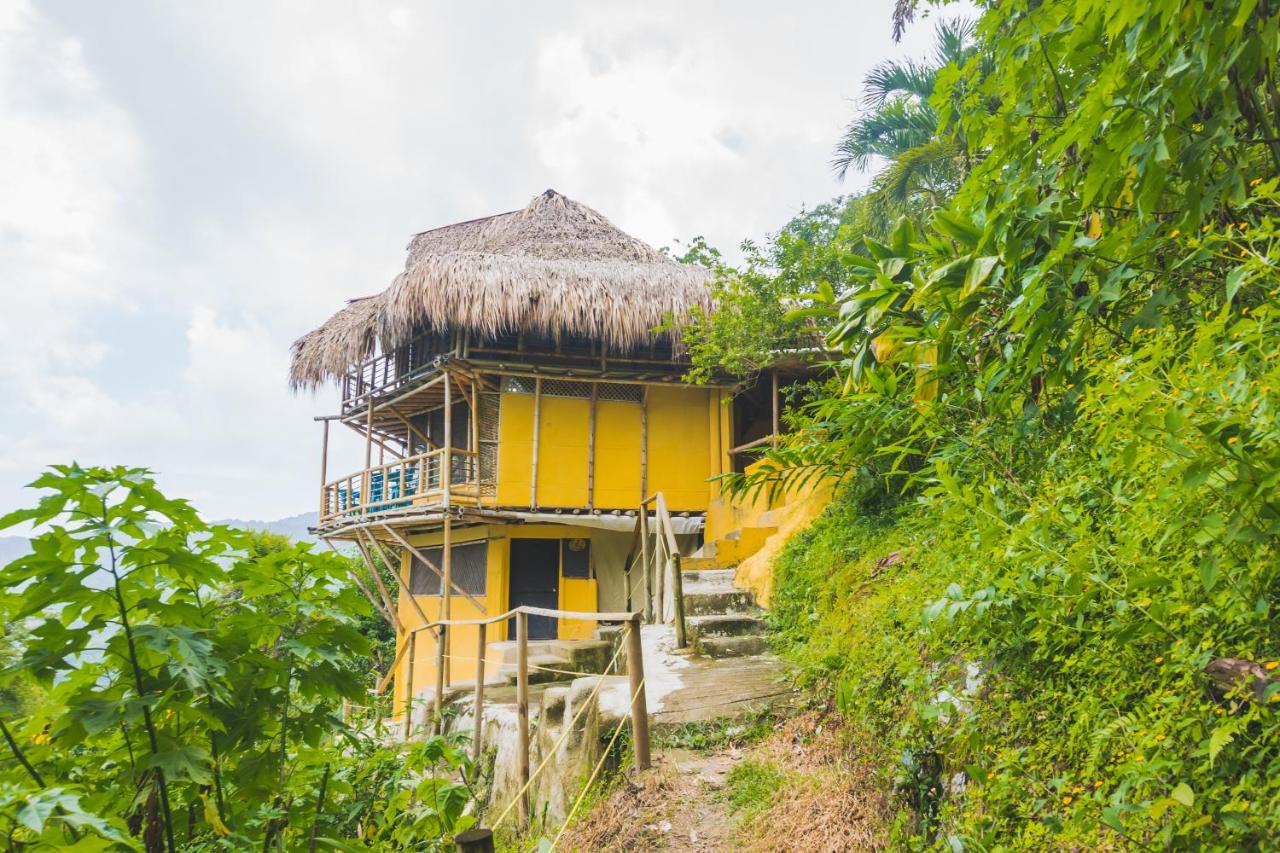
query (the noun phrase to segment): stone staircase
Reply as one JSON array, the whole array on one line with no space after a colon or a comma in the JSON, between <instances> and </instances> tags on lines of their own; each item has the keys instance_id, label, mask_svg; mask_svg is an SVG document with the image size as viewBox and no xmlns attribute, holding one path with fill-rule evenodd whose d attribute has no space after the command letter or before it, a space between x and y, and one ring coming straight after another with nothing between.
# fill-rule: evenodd
<instances>
[{"instance_id":1,"label":"stone staircase","mask_svg":"<svg viewBox=\"0 0 1280 853\"><path fill-rule=\"evenodd\" d=\"M754 655L767 651L766 627L752 592L736 588L733 582L735 571L729 567L686 571L682 574L687 637L691 647L698 654L718 658Z\"/></svg>"},{"instance_id":2,"label":"stone staircase","mask_svg":"<svg viewBox=\"0 0 1280 853\"><path fill-rule=\"evenodd\" d=\"M536 684L571 680L577 676L567 673L604 673L613 655L614 645L605 640L532 640L528 642L529 684ZM486 658L497 663L486 678L486 683L515 684L517 676L517 644L514 640L488 643Z\"/></svg>"}]
</instances>

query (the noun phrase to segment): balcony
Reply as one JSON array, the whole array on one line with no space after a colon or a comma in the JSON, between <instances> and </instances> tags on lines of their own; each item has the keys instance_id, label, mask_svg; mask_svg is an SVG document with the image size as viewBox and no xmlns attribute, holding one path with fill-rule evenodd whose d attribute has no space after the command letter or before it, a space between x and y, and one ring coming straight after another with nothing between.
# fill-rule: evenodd
<instances>
[{"instance_id":1,"label":"balcony","mask_svg":"<svg viewBox=\"0 0 1280 853\"><path fill-rule=\"evenodd\" d=\"M365 407L370 400L389 393L407 389L435 372L443 356L453 351L452 338L448 334L426 333L389 352L374 355L347 373L342 382L342 413L346 415Z\"/></svg>"},{"instance_id":2,"label":"balcony","mask_svg":"<svg viewBox=\"0 0 1280 853\"><path fill-rule=\"evenodd\" d=\"M430 451L359 471L325 484L322 488L319 526L325 527L413 507L438 508L444 505L447 497L451 505L463 502L478 504L480 494L479 459L477 454L467 450L438 448ZM453 470L447 484L442 481L441 473L446 464Z\"/></svg>"}]
</instances>

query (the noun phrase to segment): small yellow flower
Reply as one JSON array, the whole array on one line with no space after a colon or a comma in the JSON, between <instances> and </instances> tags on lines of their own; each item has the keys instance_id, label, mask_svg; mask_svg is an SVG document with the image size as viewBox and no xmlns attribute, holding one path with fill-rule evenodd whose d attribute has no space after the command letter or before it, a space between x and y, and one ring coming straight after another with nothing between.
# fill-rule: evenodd
<instances>
[{"instance_id":1,"label":"small yellow flower","mask_svg":"<svg viewBox=\"0 0 1280 853\"><path fill-rule=\"evenodd\" d=\"M1227 443L1230 444L1234 444L1238 441L1238 437L1234 436L1232 436L1227 439Z\"/></svg>"},{"instance_id":2,"label":"small yellow flower","mask_svg":"<svg viewBox=\"0 0 1280 853\"><path fill-rule=\"evenodd\" d=\"M1175 228L1170 232L1169 237L1171 239L1177 238L1180 234L1180 229Z\"/></svg>"},{"instance_id":3,"label":"small yellow flower","mask_svg":"<svg viewBox=\"0 0 1280 853\"><path fill-rule=\"evenodd\" d=\"M1211 224L1205 224L1202 228L1202 233L1207 233L1211 228Z\"/></svg>"},{"instance_id":4,"label":"small yellow flower","mask_svg":"<svg viewBox=\"0 0 1280 853\"><path fill-rule=\"evenodd\" d=\"M1063 796L1062 800L1063 804L1069 804L1073 801L1073 797L1069 796Z\"/></svg>"},{"instance_id":5,"label":"small yellow flower","mask_svg":"<svg viewBox=\"0 0 1280 853\"><path fill-rule=\"evenodd\" d=\"M1160 734L1155 737L1156 742L1163 742L1166 738L1165 734Z\"/></svg>"},{"instance_id":6,"label":"small yellow flower","mask_svg":"<svg viewBox=\"0 0 1280 853\"><path fill-rule=\"evenodd\" d=\"M1104 783L1100 780L1096 780L1093 784L1093 787L1096 789L1102 787Z\"/></svg>"},{"instance_id":7,"label":"small yellow flower","mask_svg":"<svg viewBox=\"0 0 1280 853\"><path fill-rule=\"evenodd\" d=\"M1274 661L1269 661L1263 666L1267 671L1271 671L1276 669L1280 664L1280 662Z\"/></svg>"},{"instance_id":8,"label":"small yellow flower","mask_svg":"<svg viewBox=\"0 0 1280 853\"><path fill-rule=\"evenodd\" d=\"M1156 664L1160 664L1164 662L1164 660L1165 660L1163 656L1158 656L1154 659Z\"/></svg>"},{"instance_id":9,"label":"small yellow flower","mask_svg":"<svg viewBox=\"0 0 1280 853\"><path fill-rule=\"evenodd\" d=\"M1134 756L1134 760L1138 762L1141 762L1145 760L1144 756L1140 754Z\"/></svg>"},{"instance_id":10,"label":"small yellow flower","mask_svg":"<svg viewBox=\"0 0 1280 853\"><path fill-rule=\"evenodd\" d=\"M1262 180L1261 178L1255 178L1250 181L1249 186L1254 187L1258 186Z\"/></svg>"}]
</instances>

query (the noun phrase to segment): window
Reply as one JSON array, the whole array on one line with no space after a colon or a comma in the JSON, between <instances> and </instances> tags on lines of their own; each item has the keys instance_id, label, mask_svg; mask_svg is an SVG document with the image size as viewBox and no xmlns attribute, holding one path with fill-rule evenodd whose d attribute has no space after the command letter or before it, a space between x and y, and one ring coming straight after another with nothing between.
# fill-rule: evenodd
<instances>
[{"instance_id":1,"label":"window","mask_svg":"<svg viewBox=\"0 0 1280 853\"><path fill-rule=\"evenodd\" d=\"M598 390L598 399L604 401L614 401L638 403L642 402L643 386L636 384L600 383Z\"/></svg>"},{"instance_id":2,"label":"window","mask_svg":"<svg viewBox=\"0 0 1280 853\"><path fill-rule=\"evenodd\" d=\"M561 539L561 557L562 575L566 578L590 578L590 540L586 538Z\"/></svg>"},{"instance_id":3,"label":"window","mask_svg":"<svg viewBox=\"0 0 1280 853\"><path fill-rule=\"evenodd\" d=\"M473 541L452 546L452 559L451 572L453 581L458 589L475 596L485 595L487 590L487 564L488 540ZM423 564L417 557L412 557L410 573L410 589L414 595L440 595L442 579L433 569ZM442 562L443 550L440 546L419 549L423 555L433 563L436 569L443 570Z\"/></svg>"}]
</instances>

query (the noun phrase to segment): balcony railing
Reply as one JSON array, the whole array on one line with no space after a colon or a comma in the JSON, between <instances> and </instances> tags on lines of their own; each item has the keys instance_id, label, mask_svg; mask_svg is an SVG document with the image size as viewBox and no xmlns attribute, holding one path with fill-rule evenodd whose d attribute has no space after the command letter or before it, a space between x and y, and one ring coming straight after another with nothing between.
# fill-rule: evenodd
<instances>
[{"instance_id":1,"label":"balcony railing","mask_svg":"<svg viewBox=\"0 0 1280 853\"><path fill-rule=\"evenodd\" d=\"M373 356L354 368L343 378L342 388L343 412L347 412L364 403L368 398L405 387L431 372L436 365L438 357L450 351L451 347L448 336L437 333L426 333L391 351Z\"/></svg>"},{"instance_id":2,"label":"balcony railing","mask_svg":"<svg viewBox=\"0 0 1280 853\"><path fill-rule=\"evenodd\" d=\"M446 449L440 448L357 472L325 484L322 489L320 516L320 524L407 508L416 503L432 503L443 500L446 490L440 473L445 464ZM451 498L474 498L478 493L478 458L476 453L455 448L449 452L452 474L448 484Z\"/></svg>"}]
</instances>

